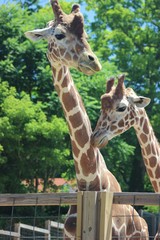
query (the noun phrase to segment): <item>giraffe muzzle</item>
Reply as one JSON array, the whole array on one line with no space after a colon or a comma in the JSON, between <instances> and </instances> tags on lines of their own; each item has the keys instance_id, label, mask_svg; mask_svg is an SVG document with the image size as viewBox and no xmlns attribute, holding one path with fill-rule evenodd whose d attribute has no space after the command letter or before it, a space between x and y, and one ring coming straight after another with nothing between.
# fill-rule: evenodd
<instances>
[{"instance_id":1,"label":"giraffe muzzle","mask_svg":"<svg viewBox=\"0 0 160 240\"><path fill-rule=\"evenodd\" d=\"M96 131L92 133L91 138L91 145L94 147L102 148L106 146L108 143L108 139L106 135L102 134L98 131Z\"/></svg>"},{"instance_id":2,"label":"giraffe muzzle","mask_svg":"<svg viewBox=\"0 0 160 240\"><path fill-rule=\"evenodd\" d=\"M90 75L92 75L97 72L101 70L102 67L97 57L93 54L91 54L87 52L83 52L83 53L80 58L78 66L78 69L85 74Z\"/></svg>"}]
</instances>

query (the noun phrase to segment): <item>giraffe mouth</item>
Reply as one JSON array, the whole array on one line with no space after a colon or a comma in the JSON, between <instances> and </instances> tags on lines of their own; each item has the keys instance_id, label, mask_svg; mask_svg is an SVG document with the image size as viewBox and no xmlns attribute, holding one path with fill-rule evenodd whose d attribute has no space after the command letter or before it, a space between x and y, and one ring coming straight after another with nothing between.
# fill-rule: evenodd
<instances>
[{"instance_id":1,"label":"giraffe mouth","mask_svg":"<svg viewBox=\"0 0 160 240\"><path fill-rule=\"evenodd\" d=\"M88 66L81 64L79 64L78 69L80 71L87 75L92 75L96 73L96 72L100 70L95 70L92 68Z\"/></svg>"},{"instance_id":2,"label":"giraffe mouth","mask_svg":"<svg viewBox=\"0 0 160 240\"><path fill-rule=\"evenodd\" d=\"M78 62L78 70L79 70L85 74L88 75L92 75L101 70L102 67L98 59L97 58L92 52L84 51L80 56Z\"/></svg>"},{"instance_id":3,"label":"giraffe mouth","mask_svg":"<svg viewBox=\"0 0 160 240\"><path fill-rule=\"evenodd\" d=\"M103 136L95 137L93 133L91 137L91 142L92 146L99 148L101 148L105 147L108 143L108 138L105 136Z\"/></svg>"},{"instance_id":4,"label":"giraffe mouth","mask_svg":"<svg viewBox=\"0 0 160 240\"><path fill-rule=\"evenodd\" d=\"M102 137L98 143L97 147L99 148L103 148L104 147L108 144L108 140L107 137L103 137L103 139Z\"/></svg>"}]
</instances>

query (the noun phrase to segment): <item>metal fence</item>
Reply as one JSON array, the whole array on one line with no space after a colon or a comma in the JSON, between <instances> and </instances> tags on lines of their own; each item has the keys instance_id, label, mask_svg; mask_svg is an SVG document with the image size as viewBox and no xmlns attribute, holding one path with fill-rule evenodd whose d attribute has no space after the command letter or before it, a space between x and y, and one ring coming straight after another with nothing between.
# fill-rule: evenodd
<instances>
[{"instance_id":1,"label":"metal fence","mask_svg":"<svg viewBox=\"0 0 160 240\"><path fill-rule=\"evenodd\" d=\"M7 240L21 240L25 239L32 240L42 240L63 239L63 223L64 219L61 215L61 207L65 205L77 205L77 235L76 239L87 240L107 240L111 239L111 234L112 230L111 228L112 212L111 214L112 204L128 204L134 207L147 205L158 206L157 214L148 213L143 210L139 211L140 215L147 221L150 233L150 239L154 239L154 237L160 224L160 194L154 193L119 193L95 192L79 192L77 193L69 193L27 194L0 194L0 208L9 208L8 215L3 215L1 212L0 219L0 239ZM40 207L44 207L47 206L58 206L58 216L40 216L38 209ZM26 207L25 215L21 216L17 216L17 211L22 207ZM98 211L99 221L95 220ZM87 229L89 224L90 226L92 230ZM34 213L31 216L30 212Z\"/></svg>"}]
</instances>

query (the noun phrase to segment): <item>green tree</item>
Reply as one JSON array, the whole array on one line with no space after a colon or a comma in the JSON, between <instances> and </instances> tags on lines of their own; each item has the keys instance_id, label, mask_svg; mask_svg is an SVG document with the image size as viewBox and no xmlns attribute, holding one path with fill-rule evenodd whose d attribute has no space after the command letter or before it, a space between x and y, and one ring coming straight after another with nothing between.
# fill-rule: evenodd
<instances>
[{"instance_id":1,"label":"green tree","mask_svg":"<svg viewBox=\"0 0 160 240\"><path fill-rule=\"evenodd\" d=\"M44 179L44 191L47 186L49 178L58 176L67 170L68 166L72 165L72 160L70 163L70 150L69 150L66 142L68 130L63 119L53 116L49 121L42 109L42 104L39 102L35 105L26 93L22 92L18 98L15 88L9 88L7 82L0 83L0 106L1 110L0 117L0 145L1 143L0 170L1 173L0 178L0 192L18 192L23 191L23 187L21 185L21 181L25 179L31 179L31 180L40 178Z\"/></svg>"},{"instance_id":2,"label":"green tree","mask_svg":"<svg viewBox=\"0 0 160 240\"><path fill-rule=\"evenodd\" d=\"M37 0L15 0L15 2L18 2L20 4L21 8L26 8L28 11L33 12L34 12L41 8L40 4L38 3L41 1Z\"/></svg>"},{"instance_id":3,"label":"green tree","mask_svg":"<svg viewBox=\"0 0 160 240\"><path fill-rule=\"evenodd\" d=\"M0 37L1 52L0 61L0 77L4 80L8 81L10 86L15 86L18 92L25 91L36 101L37 99L37 94L35 94L38 90L38 89L42 91L44 84L48 81L48 89L51 89L51 85L49 69L47 60L45 56L47 43L43 42L38 42L35 47L35 44L26 40L24 33L26 31L30 28L31 29L37 27L44 27L46 23L52 18L51 13L48 8L40 10L39 14L35 13L31 15L28 14L27 10L21 9L19 5L11 4L13 5L0 5L0 24L1 22ZM45 80L42 77L41 72L46 76ZM39 79L39 83L37 83L37 79ZM36 27L36 22L38 24ZM47 81L45 83L42 81Z\"/></svg>"}]
</instances>

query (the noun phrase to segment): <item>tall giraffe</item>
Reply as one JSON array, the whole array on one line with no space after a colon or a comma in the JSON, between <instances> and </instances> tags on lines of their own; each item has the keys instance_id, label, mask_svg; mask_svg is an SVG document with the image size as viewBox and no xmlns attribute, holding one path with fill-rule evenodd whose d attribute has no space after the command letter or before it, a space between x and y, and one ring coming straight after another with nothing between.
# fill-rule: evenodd
<instances>
[{"instance_id":1,"label":"tall giraffe","mask_svg":"<svg viewBox=\"0 0 160 240\"><path fill-rule=\"evenodd\" d=\"M70 135L75 166L78 190L85 191L101 191L103 190L115 192L120 192L121 190L120 186L116 179L107 168L103 158L98 148L93 147L90 143L90 137L92 132L90 122L82 101L70 74L69 68L74 67L86 74L92 74L100 70L101 66L95 55L93 53L87 41L84 29L84 24L83 17L77 4L73 5L71 13L68 15L64 13L59 5L58 0L52 0L51 3L55 17L55 21L50 21L46 28L26 32L26 37L32 40L47 39L48 41L48 51L47 55L50 62L53 75L53 79L54 85L60 99L69 128ZM112 223L113 235L117 239L130 239L134 237L137 239L148 239L148 229L145 222L131 206L121 205L113 205L113 219ZM76 209L71 206L70 215L65 224L65 239L75 239L76 225Z\"/></svg>"},{"instance_id":2,"label":"tall giraffe","mask_svg":"<svg viewBox=\"0 0 160 240\"><path fill-rule=\"evenodd\" d=\"M144 108L146 106L150 103L150 99L142 96L137 96L133 89L129 88L125 88L124 83L124 75L119 77L117 86L114 88L114 77L108 81L106 93L101 97L102 107L102 112L92 136L92 144L98 147L102 147L107 144L109 140L116 136L121 134L126 131L133 126L136 132L137 137L141 147L141 151L148 175L152 184L154 191L160 193L160 149L159 144L156 138L148 117Z\"/></svg>"}]
</instances>

